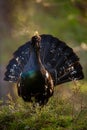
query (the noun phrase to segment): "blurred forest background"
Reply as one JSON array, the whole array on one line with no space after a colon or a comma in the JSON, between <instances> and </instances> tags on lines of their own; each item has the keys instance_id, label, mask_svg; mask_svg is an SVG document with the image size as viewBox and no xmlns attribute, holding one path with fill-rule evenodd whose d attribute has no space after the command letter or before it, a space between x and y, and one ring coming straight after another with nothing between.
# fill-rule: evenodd
<instances>
[{"instance_id":1,"label":"blurred forest background","mask_svg":"<svg viewBox=\"0 0 87 130\"><path fill-rule=\"evenodd\" d=\"M41 34L50 34L55 36L64 41L71 47L72 47L77 54L80 58L81 63L83 67L85 78L83 81L81 81L75 85L74 83L67 83L61 86L55 88L55 94L52 101L48 105L42 113L37 110L36 115L33 115L34 119L33 118L28 120L28 121L23 120L24 122L20 121L16 122L16 127L14 121L9 127L6 123L5 129L2 122L6 122L7 121L9 125L9 123L6 117L7 116L8 118L9 109L8 111L6 107L7 112L6 114L4 108L2 114L3 115L4 114L3 118L0 117L1 124L0 126L1 130L8 130L6 129L16 130L17 124L18 126L17 130L21 130L26 128L28 130L43 130L47 128L47 130L66 130L68 127L68 130L72 130L71 127L71 115L72 115L72 118L76 116L76 117L80 115L79 113L81 112L81 117L79 117L79 121L75 118L77 122L78 126L77 124L73 129L74 130L86 130L87 126L86 121L87 123L87 0L0 0L0 95L1 103L6 104L8 100L12 100L13 98L14 102L18 97L17 97L15 85L12 84L4 81L3 80L6 64L7 66L8 62L12 57L12 53L21 45L28 41L32 36L36 30ZM27 105L22 103L22 106L23 110L20 110L22 114L25 114L20 116L18 114L18 119L25 118L23 118L26 114L22 113L25 109L27 113ZM58 111L63 114L62 118L61 116L55 117L54 116L56 116ZM47 118L52 121L48 121L44 124L43 121L47 119ZM68 103L66 107L66 102L71 104L72 107L68 106ZM40 119L36 119L37 115L38 113L39 115ZM72 113L73 114L67 115L67 111ZM73 94L75 98L72 98L72 101L70 100ZM48 114L51 110L50 114L54 113L54 115L50 115ZM9 117L9 118L14 119L14 114L13 117ZM65 112L67 116L64 117ZM53 119L50 117L48 116L53 116L53 117ZM55 109L53 109L53 106L55 106ZM57 119L59 121L59 125L57 121ZM26 106L24 109L23 105ZM31 109L30 105L28 107ZM29 125L29 120L31 121ZM59 105L61 109L58 107ZM48 125L52 125L51 127ZM42 123L43 125L41 128ZM46 125L47 127L43 126ZM63 111L64 113L61 112ZM36 122L38 121L39 123Z\"/></svg>"}]
</instances>

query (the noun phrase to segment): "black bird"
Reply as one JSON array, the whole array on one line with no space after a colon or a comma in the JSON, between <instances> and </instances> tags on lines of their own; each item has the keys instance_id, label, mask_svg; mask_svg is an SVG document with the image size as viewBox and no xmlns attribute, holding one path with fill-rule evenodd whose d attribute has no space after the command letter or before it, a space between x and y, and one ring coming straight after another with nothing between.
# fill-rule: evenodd
<instances>
[{"instance_id":1,"label":"black bird","mask_svg":"<svg viewBox=\"0 0 87 130\"><path fill-rule=\"evenodd\" d=\"M18 95L22 97L24 101L31 102L33 102L33 100L41 105L43 105L47 103L49 98L53 95L54 91L54 86L67 82L74 80L79 80L84 78L83 72L82 71L82 67L79 61L79 59L77 55L73 52L73 49L66 45L67 44L57 38L52 36L53 35L45 35L47 34L39 35L37 34L33 36L32 39L20 47L19 46L18 50L13 53L13 59L10 60L8 66L7 64L7 69L5 73L5 77L4 80L11 82L15 82L17 83Z\"/></svg>"}]
</instances>

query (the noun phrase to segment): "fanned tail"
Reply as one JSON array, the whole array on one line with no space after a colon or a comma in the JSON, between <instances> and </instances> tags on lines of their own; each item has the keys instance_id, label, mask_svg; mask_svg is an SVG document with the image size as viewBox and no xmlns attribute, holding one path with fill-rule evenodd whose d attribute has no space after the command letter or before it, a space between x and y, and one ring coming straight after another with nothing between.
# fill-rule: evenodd
<instances>
[{"instance_id":1,"label":"fanned tail","mask_svg":"<svg viewBox=\"0 0 87 130\"><path fill-rule=\"evenodd\" d=\"M73 49L71 48L62 41L57 38L50 35L48 35L42 34L44 35L39 35L41 36L40 51L40 55L42 63L46 69L51 75L53 79L54 83L54 85L56 85L67 82L73 80L79 80L84 78L83 72L82 71L82 67L79 61L79 60L78 56L74 53ZM11 60L10 61L7 67L7 71L6 71L4 80L8 81L17 82L22 72L24 72L31 69L35 68L35 62L33 62L33 54L30 54L31 48L31 41L30 41L19 47L17 51L15 51L13 55L13 59Z\"/></svg>"}]
</instances>

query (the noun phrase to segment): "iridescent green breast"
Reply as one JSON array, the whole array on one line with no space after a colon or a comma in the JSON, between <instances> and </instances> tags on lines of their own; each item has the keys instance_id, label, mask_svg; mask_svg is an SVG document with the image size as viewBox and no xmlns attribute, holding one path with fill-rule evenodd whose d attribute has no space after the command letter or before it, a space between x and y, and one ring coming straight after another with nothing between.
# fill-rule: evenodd
<instances>
[{"instance_id":1,"label":"iridescent green breast","mask_svg":"<svg viewBox=\"0 0 87 130\"><path fill-rule=\"evenodd\" d=\"M45 90L44 89L45 80L41 72L39 71L28 71L30 72L23 73L21 76L21 81L24 87L24 89L25 87L28 93L32 92L33 93L37 93L41 90Z\"/></svg>"},{"instance_id":2,"label":"iridescent green breast","mask_svg":"<svg viewBox=\"0 0 87 130\"><path fill-rule=\"evenodd\" d=\"M33 78L34 79L38 73L38 71L34 71L34 70L28 72L22 73L21 78L26 79L32 79Z\"/></svg>"}]
</instances>

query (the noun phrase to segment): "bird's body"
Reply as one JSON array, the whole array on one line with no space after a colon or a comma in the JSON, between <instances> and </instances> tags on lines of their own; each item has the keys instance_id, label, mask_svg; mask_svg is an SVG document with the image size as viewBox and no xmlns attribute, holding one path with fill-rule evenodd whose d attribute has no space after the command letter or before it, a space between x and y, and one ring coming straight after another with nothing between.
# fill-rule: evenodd
<instances>
[{"instance_id":1,"label":"bird's body","mask_svg":"<svg viewBox=\"0 0 87 130\"><path fill-rule=\"evenodd\" d=\"M79 80L83 78L84 77L83 74L81 65L80 65L78 56L74 53L72 49L65 44L65 43L54 37L50 35L37 35L32 37L31 41L28 42L22 46L14 53L14 57L13 58L9 63L7 67L7 70L5 74L5 80L15 82L17 82L18 90L18 95L22 97L24 100L25 101L32 102L34 98L36 103L37 102L41 105L42 105L46 104L50 96L51 97L53 94L54 90L54 86L59 84L74 80Z\"/></svg>"}]
</instances>

